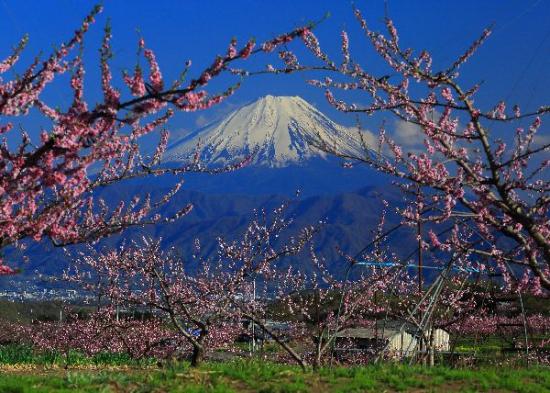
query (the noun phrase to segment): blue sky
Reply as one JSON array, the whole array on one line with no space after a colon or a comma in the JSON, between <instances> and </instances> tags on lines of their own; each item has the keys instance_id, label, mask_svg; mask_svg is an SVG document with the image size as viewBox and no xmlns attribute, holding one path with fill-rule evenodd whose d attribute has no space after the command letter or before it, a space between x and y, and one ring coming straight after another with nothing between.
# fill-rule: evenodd
<instances>
[{"instance_id":1,"label":"blue sky","mask_svg":"<svg viewBox=\"0 0 550 393\"><path fill-rule=\"evenodd\" d=\"M335 0L220 1L114 0L104 2L105 9L88 37L86 59L90 67L96 67L97 51L106 19L111 17L113 28L113 44L116 56L114 66L115 72L135 65L136 28L140 30L148 45L156 51L164 75L169 81L176 77L187 59L193 59L192 75L197 75L202 68L210 63L216 54L225 52L228 42L233 36L243 41L253 36L260 41L322 17L328 12L332 15L315 30L323 48L337 57L339 50L339 33L343 28L350 32L352 54L367 68L378 70L380 63L359 30L351 9L351 2ZM435 60L435 66L448 64L468 46L486 26L495 23L495 31L488 42L464 70L463 79L468 82L483 80L484 84L479 100L488 107L502 97L521 104L527 108L549 103L550 82L547 75L550 64L550 1L542 0L397 1L388 0L388 10L400 32L402 43L413 48L431 50ZM3 57L22 34L29 33L31 39L27 52L27 61L41 51L48 53L52 46L67 38L95 2L74 0L38 1L0 0L0 53ZM189 130L234 108L265 94L286 95L300 95L341 123L354 123L353 119L337 113L324 102L323 92L305 84L306 74L286 76L264 76L247 80L239 92L221 107L204 113L179 115L172 124L173 129ZM384 0L355 1L372 25L381 29L384 15ZM47 93L50 100L65 103L71 102L67 91L57 88ZM258 58L246 64L251 69L263 68L268 63L277 63L276 56ZM90 93L93 97L94 73L90 72Z\"/></svg>"}]
</instances>

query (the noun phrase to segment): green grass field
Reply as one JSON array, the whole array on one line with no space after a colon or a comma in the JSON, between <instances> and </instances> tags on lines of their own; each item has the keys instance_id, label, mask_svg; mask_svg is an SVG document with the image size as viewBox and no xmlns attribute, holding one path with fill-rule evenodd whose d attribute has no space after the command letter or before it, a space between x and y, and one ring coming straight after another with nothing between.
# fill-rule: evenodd
<instances>
[{"instance_id":1,"label":"green grass field","mask_svg":"<svg viewBox=\"0 0 550 393\"><path fill-rule=\"evenodd\" d=\"M364 367L322 369L315 372L304 372L295 367L262 362L236 361L221 363L208 363L197 369L192 369L185 363L166 365L162 368L152 365L123 364L122 358L118 364L111 359L104 359L103 363L97 360L93 362L76 364L66 371L58 364L37 364L27 363L5 364L1 365L0 393L37 392L235 392L243 393L250 392L276 393L291 392L395 392L399 391L422 392L531 392L535 393L550 392L550 370L543 368L516 369L506 368L455 369L439 367L427 368L388 364Z\"/></svg>"},{"instance_id":2,"label":"green grass field","mask_svg":"<svg viewBox=\"0 0 550 393\"><path fill-rule=\"evenodd\" d=\"M498 367L461 368L408 366L388 363L363 367L345 367L323 368L317 371L303 372L297 367L254 360L239 360L224 362L210 362L197 369L192 369L187 362L169 362L159 363L154 359L133 360L126 354L103 353L90 357L72 351L68 359L60 354L36 351L25 345L0 345L0 393L35 392L216 392L236 392L240 393L257 392L272 393L295 392L407 392L550 392L550 369L541 367Z\"/></svg>"}]
</instances>

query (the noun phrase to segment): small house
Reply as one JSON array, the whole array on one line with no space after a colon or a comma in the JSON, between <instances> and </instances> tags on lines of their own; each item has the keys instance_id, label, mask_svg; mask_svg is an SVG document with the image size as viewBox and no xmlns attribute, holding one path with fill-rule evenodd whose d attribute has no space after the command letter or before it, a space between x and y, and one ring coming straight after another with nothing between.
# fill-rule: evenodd
<instances>
[{"instance_id":1,"label":"small house","mask_svg":"<svg viewBox=\"0 0 550 393\"><path fill-rule=\"evenodd\" d=\"M446 352L450 351L450 336L448 332L442 329L438 328L437 327L434 331L433 336L433 343L434 349L435 351Z\"/></svg>"},{"instance_id":2,"label":"small house","mask_svg":"<svg viewBox=\"0 0 550 393\"><path fill-rule=\"evenodd\" d=\"M408 332L390 329L362 328L347 328L337 333L335 350L340 351L363 351L373 353L383 352L390 357L399 358L413 354L416 349L417 341L415 337Z\"/></svg>"},{"instance_id":3,"label":"small house","mask_svg":"<svg viewBox=\"0 0 550 393\"><path fill-rule=\"evenodd\" d=\"M415 337L420 344L421 340L422 334L418 327L409 322L396 319L390 319L388 320L377 321L376 327L377 325L378 330L387 329L398 331L402 328L408 333ZM445 352L450 350L450 334L445 330L437 327L434 331L433 343L435 351ZM430 329L425 334L430 338Z\"/></svg>"}]
</instances>

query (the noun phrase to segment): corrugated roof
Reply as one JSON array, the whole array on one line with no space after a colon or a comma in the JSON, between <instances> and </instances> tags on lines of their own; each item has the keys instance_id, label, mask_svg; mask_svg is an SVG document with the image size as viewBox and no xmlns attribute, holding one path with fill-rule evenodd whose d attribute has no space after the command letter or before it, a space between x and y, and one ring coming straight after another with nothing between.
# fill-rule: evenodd
<instances>
[{"instance_id":1,"label":"corrugated roof","mask_svg":"<svg viewBox=\"0 0 550 393\"><path fill-rule=\"evenodd\" d=\"M399 334L399 330L388 329L360 328L348 328L344 329L336 334L336 337L345 338L363 338L367 339L374 338L389 338ZM409 333L403 332L404 335Z\"/></svg>"}]
</instances>

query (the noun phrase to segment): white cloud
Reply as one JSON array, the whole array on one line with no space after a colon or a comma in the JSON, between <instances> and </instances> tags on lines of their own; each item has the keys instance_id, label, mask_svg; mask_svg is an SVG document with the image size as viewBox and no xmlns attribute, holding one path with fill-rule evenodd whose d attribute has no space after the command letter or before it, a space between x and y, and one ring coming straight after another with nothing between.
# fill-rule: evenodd
<instances>
[{"instance_id":1,"label":"white cloud","mask_svg":"<svg viewBox=\"0 0 550 393\"><path fill-rule=\"evenodd\" d=\"M400 145L406 147L413 148L423 146L424 135L419 126L411 122L407 122L399 119L394 122L394 127L391 134L395 141Z\"/></svg>"},{"instance_id":2,"label":"white cloud","mask_svg":"<svg viewBox=\"0 0 550 393\"><path fill-rule=\"evenodd\" d=\"M348 127L348 128L355 137L357 134L357 140L360 140L361 137L358 134L359 132L362 137L364 142L371 148L376 148L378 141L378 136L376 135L371 131L367 129L356 127Z\"/></svg>"}]
</instances>

